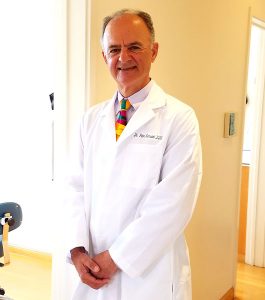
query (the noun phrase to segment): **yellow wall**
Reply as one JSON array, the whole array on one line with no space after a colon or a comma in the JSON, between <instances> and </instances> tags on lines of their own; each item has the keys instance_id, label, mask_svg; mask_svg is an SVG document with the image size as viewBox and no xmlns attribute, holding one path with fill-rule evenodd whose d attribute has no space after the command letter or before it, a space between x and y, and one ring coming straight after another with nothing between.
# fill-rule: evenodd
<instances>
[{"instance_id":1,"label":"yellow wall","mask_svg":"<svg viewBox=\"0 0 265 300\"><path fill-rule=\"evenodd\" d=\"M202 186L198 203L193 219L187 231L188 242L190 247L193 277L193 290L194 300L213 300L218 299L223 295L234 285L236 265L238 216L242 134L249 36L249 12L261 19L265 20L265 0L217 0L213 1L205 0L165 0L161 2L150 0L126 1L126 7L143 9L151 13L153 17L160 49L159 56L153 67L152 76L165 90L193 106L196 111L200 123L204 158L204 173ZM110 77L101 57L99 41L101 21L104 16L125 6L124 1L93 0L91 10L92 19L91 42L91 81L90 104L94 104L112 96L115 88L115 84ZM223 139L223 124L224 114L227 110L237 112L237 135L230 139Z\"/></svg>"}]
</instances>

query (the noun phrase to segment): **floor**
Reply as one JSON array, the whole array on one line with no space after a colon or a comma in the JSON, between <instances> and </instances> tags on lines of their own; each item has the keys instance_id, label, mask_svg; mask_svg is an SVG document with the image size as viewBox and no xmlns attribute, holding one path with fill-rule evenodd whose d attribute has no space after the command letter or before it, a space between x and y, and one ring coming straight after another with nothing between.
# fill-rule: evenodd
<instances>
[{"instance_id":1,"label":"floor","mask_svg":"<svg viewBox=\"0 0 265 300\"><path fill-rule=\"evenodd\" d=\"M245 264L241 262L238 263L237 274L237 280L235 294L235 300L264 300L265 298L265 268L253 267Z\"/></svg>"},{"instance_id":2,"label":"floor","mask_svg":"<svg viewBox=\"0 0 265 300\"><path fill-rule=\"evenodd\" d=\"M46 258L42 259L38 257L23 255L16 253L11 253L11 264L0 269L0 285L6 289L6 295L15 300L51 300L51 260ZM265 300L265 268L252 267L240 262L238 263L237 278L237 283L235 291L235 300Z\"/></svg>"},{"instance_id":3,"label":"floor","mask_svg":"<svg viewBox=\"0 0 265 300\"><path fill-rule=\"evenodd\" d=\"M10 256L11 260L10 264L0 268L0 284L5 290L7 296L15 300L51 300L51 259L42 259L39 257L23 255L15 253L11 253Z\"/></svg>"}]
</instances>

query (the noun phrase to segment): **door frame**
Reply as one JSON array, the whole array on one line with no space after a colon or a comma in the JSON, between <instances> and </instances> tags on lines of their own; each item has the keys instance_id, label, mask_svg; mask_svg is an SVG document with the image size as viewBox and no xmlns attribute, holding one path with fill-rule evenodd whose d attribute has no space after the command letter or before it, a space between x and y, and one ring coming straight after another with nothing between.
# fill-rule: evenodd
<instances>
[{"instance_id":1,"label":"door frame","mask_svg":"<svg viewBox=\"0 0 265 300\"><path fill-rule=\"evenodd\" d=\"M265 222L261 219L264 219L261 213L265 206L265 201L260 197L262 188L261 179L263 172L260 167L264 165L265 156L261 154L265 151L265 144L264 140L265 136L265 131L263 128L265 124L265 22L264 22L252 16L251 29L252 32L253 26L261 28L264 30L264 37L261 43L261 49L259 69L257 73L257 78L256 102L254 111L255 117L255 122L253 130L253 135L251 157L249 179L248 206L247 217L246 240L246 251L245 262L248 264L264 267L264 261L265 243L264 238Z\"/></svg>"}]
</instances>

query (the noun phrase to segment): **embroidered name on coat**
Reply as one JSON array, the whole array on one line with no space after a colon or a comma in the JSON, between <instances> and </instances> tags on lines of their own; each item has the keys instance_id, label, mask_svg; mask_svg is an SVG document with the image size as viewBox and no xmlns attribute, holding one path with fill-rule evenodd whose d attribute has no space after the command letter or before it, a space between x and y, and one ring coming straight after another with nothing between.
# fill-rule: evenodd
<instances>
[{"instance_id":1,"label":"embroidered name on coat","mask_svg":"<svg viewBox=\"0 0 265 300\"><path fill-rule=\"evenodd\" d=\"M136 131L133 135L134 138L143 139L151 139L162 140L162 137L164 136L154 134L142 133L136 133Z\"/></svg>"}]
</instances>

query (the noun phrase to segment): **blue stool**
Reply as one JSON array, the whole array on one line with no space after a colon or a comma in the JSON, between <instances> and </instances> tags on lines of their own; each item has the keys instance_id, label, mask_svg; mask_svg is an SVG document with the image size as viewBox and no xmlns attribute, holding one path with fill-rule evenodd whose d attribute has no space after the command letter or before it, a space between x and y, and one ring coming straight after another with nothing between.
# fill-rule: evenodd
<instances>
[{"instance_id":1,"label":"blue stool","mask_svg":"<svg viewBox=\"0 0 265 300\"><path fill-rule=\"evenodd\" d=\"M22 222L22 211L20 205L16 203L12 202L6 202L4 203L0 203L0 258L4 257L4 262L0 263L0 267L4 267L3 266L10 263L10 257L8 245L8 233L13 230L14 230L20 226ZM0 285L0 300L6 300L11 299L5 296L5 291Z\"/></svg>"},{"instance_id":2,"label":"blue stool","mask_svg":"<svg viewBox=\"0 0 265 300\"><path fill-rule=\"evenodd\" d=\"M14 230L20 226L22 222L22 211L20 205L16 203L12 202L6 202L4 203L0 203L0 258L4 256L4 264L8 264L10 261L10 259L8 247L8 233L13 230Z\"/></svg>"}]
</instances>

